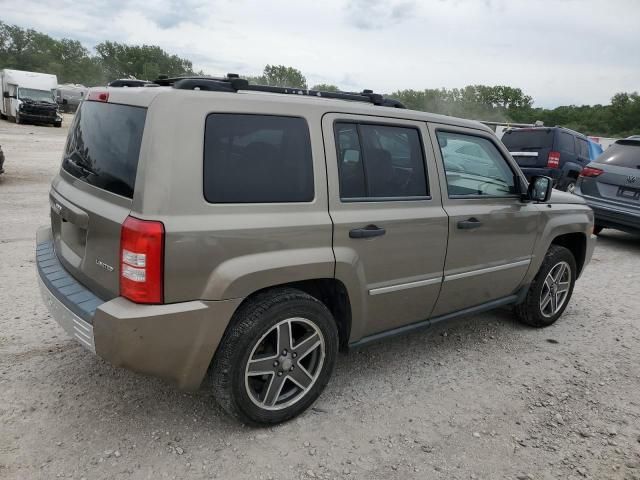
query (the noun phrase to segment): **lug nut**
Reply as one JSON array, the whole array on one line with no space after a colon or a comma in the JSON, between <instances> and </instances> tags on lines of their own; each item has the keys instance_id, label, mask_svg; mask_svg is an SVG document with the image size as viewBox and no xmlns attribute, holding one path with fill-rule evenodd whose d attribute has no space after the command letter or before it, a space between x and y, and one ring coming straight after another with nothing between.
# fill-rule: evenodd
<instances>
[{"instance_id":1,"label":"lug nut","mask_svg":"<svg viewBox=\"0 0 640 480\"><path fill-rule=\"evenodd\" d=\"M278 376L282 376L283 374L282 370L281 372L280 370L277 374Z\"/></svg>"},{"instance_id":2,"label":"lug nut","mask_svg":"<svg viewBox=\"0 0 640 480\"><path fill-rule=\"evenodd\" d=\"M297 357L297 353L295 352L293 352L292 355L293 358L296 358Z\"/></svg>"},{"instance_id":3,"label":"lug nut","mask_svg":"<svg viewBox=\"0 0 640 480\"><path fill-rule=\"evenodd\" d=\"M273 365L275 367L277 367L279 364L280 363L276 360Z\"/></svg>"},{"instance_id":4,"label":"lug nut","mask_svg":"<svg viewBox=\"0 0 640 480\"><path fill-rule=\"evenodd\" d=\"M290 369L290 371L293 371L294 370L294 366L291 366Z\"/></svg>"},{"instance_id":5,"label":"lug nut","mask_svg":"<svg viewBox=\"0 0 640 480\"><path fill-rule=\"evenodd\" d=\"M287 349L284 349L282 355L285 355L286 356L288 352Z\"/></svg>"}]
</instances>

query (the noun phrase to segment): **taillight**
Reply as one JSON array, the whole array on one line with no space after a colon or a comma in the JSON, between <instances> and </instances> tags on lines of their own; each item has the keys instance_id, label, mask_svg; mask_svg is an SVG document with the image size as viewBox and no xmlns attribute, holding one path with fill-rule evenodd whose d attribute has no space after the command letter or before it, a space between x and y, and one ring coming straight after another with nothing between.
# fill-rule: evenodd
<instances>
[{"instance_id":1,"label":"taillight","mask_svg":"<svg viewBox=\"0 0 640 480\"><path fill-rule=\"evenodd\" d=\"M100 91L90 90L88 94L87 99L88 101L92 101L107 102L109 98L109 92L104 91Z\"/></svg>"},{"instance_id":2,"label":"taillight","mask_svg":"<svg viewBox=\"0 0 640 480\"><path fill-rule=\"evenodd\" d=\"M589 167L584 167L580 174L581 177L596 177L602 174L603 170L597 168Z\"/></svg>"},{"instance_id":3,"label":"taillight","mask_svg":"<svg viewBox=\"0 0 640 480\"><path fill-rule=\"evenodd\" d=\"M164 227L161 222L144 220L128 216L122 226L120 248L120 295L136 303L158 304L163 302L163 274L164 252Z\"/></svg>"},{"instance_id":4,"label":"taillight","mask_svg":"<svg viewBox=\"0 0 640 480\"><path fill-rule=\"evenodd\" d=\"M557 168L559 167L560 157L560 152L555 151L551 151L550 153L549 151L547 166L549 168Z\"/></svg>"}]
</instances>

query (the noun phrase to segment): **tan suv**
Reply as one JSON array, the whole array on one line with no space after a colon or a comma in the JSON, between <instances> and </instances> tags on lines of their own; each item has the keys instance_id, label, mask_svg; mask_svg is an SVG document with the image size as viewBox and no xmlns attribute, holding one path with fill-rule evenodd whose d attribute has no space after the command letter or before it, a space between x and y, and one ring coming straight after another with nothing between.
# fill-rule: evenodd
<instances>
[{"instance_id":1,"label":"tan suv","mask_svg":"<svg viewBox=\"0 0 640 480\"><path fill-rule=\"evenodd\" d=\"M246 423L269 424L293 418L311 405L329 381L339 350L426 327L440 321L511 304L524 322L537 327L552 324L567 307L575 281L592 255L593 213L578 196L552 191L548 177L535 177L529 186L516 163L490 130L476 122L406 110L397 102L372 93L329 93L247 85L245 81L231 76L224 78L165 79L155 88L103 88L89 92L70 128L61 168L50 190L51 223L37 233L37 264L43 296L54 318L85 347L115 365L173 380L182 389L196 389L209 374L216 398L225 410Z\"/></svg>"}]
</instances>

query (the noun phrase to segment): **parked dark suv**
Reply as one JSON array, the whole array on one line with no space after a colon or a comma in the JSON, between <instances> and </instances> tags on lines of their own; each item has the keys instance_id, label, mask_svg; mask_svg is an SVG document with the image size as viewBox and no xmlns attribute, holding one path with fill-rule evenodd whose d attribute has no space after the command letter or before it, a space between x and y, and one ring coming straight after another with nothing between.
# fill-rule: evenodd
<instances>
[{"instance_id":1,"label":"parked dark suv","mask_svg":"<svg viewBox=\"0 0 640 480\"><path fill-rule=\"evenodd\" d=\"M553 178L556 188L573 193L580 173L585 166L592 160L589 145L589 141L585 135L562 127L536 127L534 128L522 128L507 130L502 138L503 142L525 174L529 178L538 175L544 175Z\"/></svg>"}]
</instances>

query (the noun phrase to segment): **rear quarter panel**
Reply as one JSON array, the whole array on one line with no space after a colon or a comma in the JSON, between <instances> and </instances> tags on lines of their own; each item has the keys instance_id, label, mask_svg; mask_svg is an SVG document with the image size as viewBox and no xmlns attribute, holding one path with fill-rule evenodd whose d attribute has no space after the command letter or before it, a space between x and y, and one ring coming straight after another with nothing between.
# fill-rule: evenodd
<instances>
[{"instance_id":1,"label":"rear quarter panel","mask_svg":"<svg viewBox=\"0 0 640 480\"><path fill-rule=\"evenodd\" d=\"M332 226L327 207L326 175L320 125L321 114L312 108L279 102L269 97L261 99L249 94L225 94L174 90L169 94L158 94L149 107L143 157L140 162L132 211L132 215L163 221L166 232L165 257L165 299L166 303L195 300L217 300L244 297L262 288L303 279L334 277L334 255L331 247ZM293 116L305 118L309 126L314 164L315 199L307 203L231 204L210 204L205 200L203 190L203 159L205 122L208 114L226 112Z\"/></svg>"}]
</instances>

